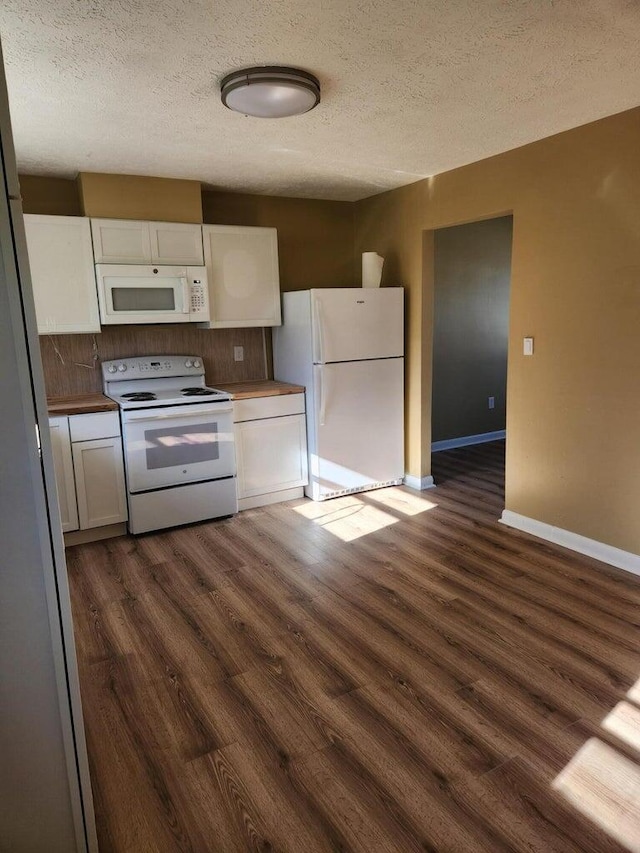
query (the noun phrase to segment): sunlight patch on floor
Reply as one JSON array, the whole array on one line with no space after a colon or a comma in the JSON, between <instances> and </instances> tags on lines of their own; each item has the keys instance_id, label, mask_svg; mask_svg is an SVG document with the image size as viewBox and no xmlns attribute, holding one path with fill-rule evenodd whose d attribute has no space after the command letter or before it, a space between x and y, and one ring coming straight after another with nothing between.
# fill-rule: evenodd
<instances>
[{"instance_id":1,"label":"sunlight patch on floor","mask_svg":"<svg viewBox=\"0 0 640 853\"><path fill-rule=\"evenodd\" d=\"M418 495L413 494L398 487L391 487L368 492L366 494L366 498L380 503L391 509L408 516L414 516L437 507L436 504Z\"/></svg>"},{"instance_id":2,"label":"sunlight patch on floor","mask_svg":"<svg viewBox=\"0 0 640 853\"><path fill-rule=\"evenodd\" d=\"M353 541L361 537L388 527L400 521L402 516L414 516L437 507L435 503L397 487L390 487L363 492L358 495L349 495L319 502L307 501L293 508L296 512L315 523L345 542ZM372 502L380 504L380 508L373 506Z\"/></svg>"},{"instance_id":3,"label":"sunlight patch on floor","mask_svg":"<svg viewBox=\"0 0 640 853\"><path fill-rule=\"evenodd\" d=\"M591 738L581 748L556 778L553 785L575 808L634 853L640 853L640 767L633 761L597 738Z\"/></svg>"},{"instance_id":4,"label":"sunlight patch on floor","mask_svg":"<svg viewBox=\"0 0 640 853\"><path fill-rule=\"evenodd\" d=\"M603 727L635 749L640 752L640 710L636 706L626 702L620 702L608 715L602 723Z\"/></svg>"},{"instance_id":5,"label":"sunlight patch on floor","mask_svg":"<svg viewBox=\"0 0 640 853\"><path fill-rule=\"evenodd\" d=\"M636 703L640 705L640 678L635 683L629 690L627 693L628 698Z\"/></svg>"},{"instance_id":6,"label":"sunlight patch on floor","mask_svg":"<svg viewBox=\"0 0 640 853\"><path fill-rule=\"evenodd\" d=\"M324 502L308 502L294 508L294 511L314 522L344 542L353 541L361 537L385 528L397 522L398 518L377 508L365 503L357 497L350 496L342 498L337 498Z\"/></svg>"}]
</instances>

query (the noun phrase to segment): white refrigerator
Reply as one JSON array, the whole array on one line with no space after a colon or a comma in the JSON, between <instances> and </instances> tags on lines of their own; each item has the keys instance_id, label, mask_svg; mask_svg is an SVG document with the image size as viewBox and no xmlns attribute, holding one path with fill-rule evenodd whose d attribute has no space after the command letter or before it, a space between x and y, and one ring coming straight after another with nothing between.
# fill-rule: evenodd
<instances>
[{"instance_id":1,"label":"white refrigerator","mask_svg":"<svg viewBox=\"0 0 640 853\"><path fill-rule=\"evenodd\" d=\"M274 378L306 386L309 481L304 494L315 500L323 500L341 495L401 483L404 474L404 296L403 288L334 288L283 293L283 326L273 329Z\"/></svg>"}]
</instances>

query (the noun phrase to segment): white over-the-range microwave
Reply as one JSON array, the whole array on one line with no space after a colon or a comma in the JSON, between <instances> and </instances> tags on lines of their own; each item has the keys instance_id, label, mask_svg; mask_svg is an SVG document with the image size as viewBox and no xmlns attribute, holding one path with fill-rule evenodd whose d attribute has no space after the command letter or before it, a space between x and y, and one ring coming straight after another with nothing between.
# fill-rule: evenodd
<instances>
[{"instance_id":1,"label":"white over-the-range microwave","mask_svg":"<svg viewBox=\"0 0 640 853\"><path fill-rule=\"evenodd\" d=\"M195 322L205 322L210 320L206 266L162 266L107 264L95 264L101 324L129 324Z\"/></svg>"}]
</instances>

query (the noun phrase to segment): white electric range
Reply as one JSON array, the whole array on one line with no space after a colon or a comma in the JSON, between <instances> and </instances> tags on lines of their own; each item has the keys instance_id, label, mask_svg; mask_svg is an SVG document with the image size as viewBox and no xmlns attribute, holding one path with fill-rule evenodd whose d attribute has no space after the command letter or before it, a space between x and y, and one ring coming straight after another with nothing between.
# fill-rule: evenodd
<instances>
[{"instance_id":1,"label":"white electric range","mask_svg":"<svg viewBox=\"0 0 640 853\"><path fill-rule=\"evenodd\" d=\"M135 534L230 515L237 512L235 452L232 403L228 394L206 386L201 357L163 355L126 358L102 363L104 393L119 404L122 429L129 512L129 531Z\"/></svg>"}]
</instances>

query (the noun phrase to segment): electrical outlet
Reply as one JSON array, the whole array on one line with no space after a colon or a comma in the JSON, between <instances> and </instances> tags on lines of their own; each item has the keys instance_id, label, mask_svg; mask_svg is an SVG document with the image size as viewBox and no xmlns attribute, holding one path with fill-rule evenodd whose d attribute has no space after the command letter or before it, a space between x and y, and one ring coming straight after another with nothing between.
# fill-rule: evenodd
<instances>
[{"instance_id":1,"label":"electrical outlet","mask_svg":"<svg viewBox=\"0 0 640 853\"><path fill-rule=\"evenodd\" d=\"M488 399L488 408L490 409L494 409L495 407L495 397L493 396L489 396Z\"/></svg>"},{"instance_id":2,"label":"electrical outlet","mask_svg":"<svg viewBox=\"0 0 640 853\"><path fill-rule=\"evenodd\" d=\"M244 346L234 346L234 361L238 362L242 362L244 359Z\"/></svg>"}]
</instances>

